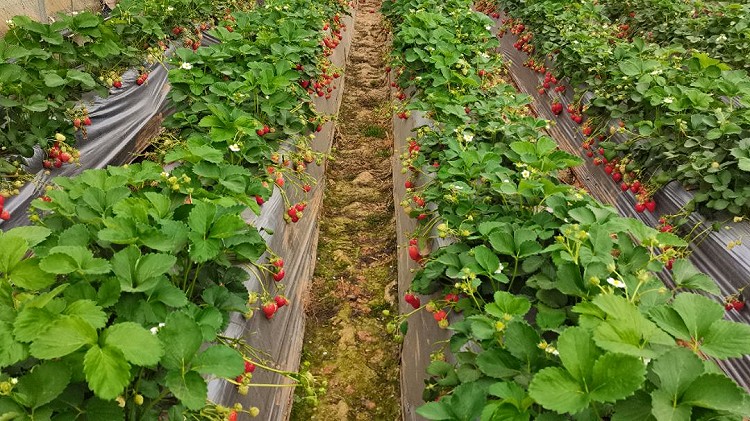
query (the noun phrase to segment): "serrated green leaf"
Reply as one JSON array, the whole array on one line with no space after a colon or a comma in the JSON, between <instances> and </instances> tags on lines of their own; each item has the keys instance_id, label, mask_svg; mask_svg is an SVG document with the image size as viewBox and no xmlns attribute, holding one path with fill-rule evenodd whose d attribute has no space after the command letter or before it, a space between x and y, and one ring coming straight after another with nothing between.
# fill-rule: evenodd
<instances>
[{"instance_id":1,"label":"serrated green leaf","mask_svg":"<svg viewBox=\"0 0 750 421\"><path fill-rule=\"evenodd\" d=\"M575 414L587 408L590 402L588 396L575 379L566 371L560 368L554 367L549 367L539 371L533 378L529 386L529 394L534 400L545 408L556 412L560 414L564 414L568 413Z\"/></svg>"},{"instance_id":2,"label":"serrated green leaf","mask_svg":"<svg viewBox=\"0 0 750 421\"><path fill-rule=\"evenodd\" d=\"M164 354L162 344L157 337L137 323L129 322L124 322L110 326L104 333L104 342L105 346L115 348L119 350L127 361L138 366L151 366L156 365Z\"/></svg>"},{"instance_id":3,"label":"serrated green leaf","mask_svg":"<svg viewBox=\"0 0 750 421\"><path fill-rule=\"evenodd\" d=\"M721 293L715 281L708 276L699 271L686 259L678 259L673 262L672 271L675 284L680 287L705 291L718 296Z\"/></svg>"},{"instance_id":4,"label":"serrated green leaf","mask_svg":"<svg viewBox=\"0 0 750 421\"><path fill-rule=\"evenodd\" d=\"M17 341L26 342L31 342L39 336L58 316L45 309L26 306L18 314L13 325L13 333Z\"/></svg>"},{"instance_id":5,"label":"serrated green leaf","mask_svg":"<svg viewBox=\"0 0 750 421\"><path fill-rule=\"evenodd\" d=\"M114 348L107 346L101 348L97 345L93 345L86 353L84 359L84 373L89 386L99 398L106 400L112 400L122 393L124 389L128 384L130 379L130 366L120 351Z\"/></svg>"},{"instance_id":6,"label":"serrated green leaf","mask_svg":"<svg viewBox=\"0 0 750 421\"><path fill-rule=\"evenodd\" d=\"M737 323L724 320L718 320L711 324L704 336L700 347L703 352L710 356L722 359L726 358L739 357L750 353L750 326L743 323Z\"/></svg>"},{"instance_id":7,"label":"serrated green leaf","mask_svg":"<svg viewBox=\"0 0 750 421\"><path fill-rule=\"evenodd\" d=\"M166 385L170 390L188 409L197 410L201 409L206 405L207 393L207 386L203 378L196 371L186 371L183 376L179 371L174 370L168 372L165 379Z\"/></svg>"},{"instance_id":8,"label":"serrated green leaf","mask_svg":"<svg viewBox=\"0 0 750 421\"><path fill-rule=\"evenodd\" d=\"M661 356L651 363L651 369L659 378L659 388L663 391L671 396L675 400L680 396L695 379L703 373L703 362L696 354L685 348L678 347Z\"/></svg>"},{"instance_id":9,"label":"serrated green leaf","mask_svg":"<svg viewBox=\"0 0 750 421\"><path fill-rule=\"evenodd\" d=\"M490 303L485 307L491 307L495 314L489 311L488 312L498 318L503 318L505 314L516 316L523 316L530 310L531 306L530 301L524 297L511 294L505 291L496 291L494 294L494 307Z\"/></svg>"},{"instance_id":10,"label":"serrated green leaf","mask_svg":"<svg viewBox=\"0 0 750 421\"><path fill-rule=\"evenodd\" d=\"M500 263L498 258L496 254L492 252L489 248L483 245L481 245L472 249L474 257L479 265L489 274L493 274L499 267Z\"/></svg>"},{"instance_id":11,"label":"serrated green leaf","mask_svg":"<svg viewBox=\"0 0 750 421\"><path fill-rule=\"evenodd\" d=\"M705 373L695 379L689 387L684 392L681 397L681 402L691 406L723 411L727 411L737 413L743 406L743 399L747 398L747 393L723 374Z\"/></svg>"},{"instance_id":12,"label":"serrated green leaf","mask_svg":"<svg viewBox=\"0 0 750 421\"><path fill-rule=\"evenodd\" d=\"M30 348L30 353L35 357L41 359L52 359L62 357L71 353L86 345L91 345L95 344L98 338L96 330L86 321L78 317L72 316L63 316L51 324L40 336L35 339Z\"/></svg>"},{"instance_id":13,"label":"serrated green leaf","mask_svg":"<svg viewBox=\"0 0 750 421\"><path fill-rule=\"evenodd\" d=\"M190 361L194 358L202 343L202 334L199 326L191 317L182 312L175 312L170 314L165 322L165 326L160 329L157 336L164 346L165 353L161 363L168 369L173 370L180 370L189 365Z\"/></svg>"},{"instance_id":14,"label":"serrated green leaf","mask_svg":"<svg viewBox=\"0 0 750 421\"><path fill-rule=\"evenodd\" d=\"M243 373L244 367L244 360L241 354L235 350L226 346L220 345L215 345L208 348L193 360L193 369L202 374L212 374L219 377L233 378Z\"/></svg>"},{"instance_id":15,"label":"serrated green leaf","mask_svg":"<svg viewBox=\"0 0 750 421\"><path fill-rule=\"evenodd\" d=\"M651 402L652 406L651 413L658 421L691 421L692 407L688 405L682 405L675 402L673 397L661 389L656 389L651 394Z\"/></svg>"},{"instance_id":16,"label":"serrated green leaf","mask_svg":"<svg viewBox=\"0 0 750 421\"><path fill-rule=\"evenodd\" d=\"M476 361L477 367L485 374L491 377L498 378L511 378L520 372L520 362L507 351L500 349L490 349L482 352L477 356Z\"/></svg>"},{"instance_id":17,"label":"serrated green leaf","mask_svg":"<svg viewBox=\"0 0 750 421\"><path fill-rule=\"evenodd\" d=\"M451 413L448 407L444 403L440 402L429 402L417 408L416 413L422 417L429 420L435 421L450 420L454 420L455 418Z\"/></svg>"},{"instance_id":18,"label":"serrated green leaf","mask_svg":"<svg viewBox=\"0 0 750 421\"><path fill-rule=\"evenodd\" d=\"M43 270L40 266L40 260L35 257L25 259L14 266L8 275L10 282L21 288L32 291L43 290L56 282L56 276Z\"/></svg>"},{"instance_id":19,"label":"serrated green leaf","mask_svg":"<svg viewBox=\"0 0 750 421\"><path fill-rule=\"evenodd\" d=\"M20 226L6 231L4 235L22 238L27 241L27 247L33 247L46 239L50 235L52 231L46 227L36 226Z\"/></svg>"},{"instance_id":20,"label":"serrated green leaf","mask_svg":"<svg viewBox=\"0 0 750 421\"><path fill-rule=\"evenodd\" d=\"M592 380L593 362L601 355L601 351L596 346L589 331L580 327L571 327L562 332L558 339L557 347L561 361L566 370L571 374L574 379L590 384Z\"/></svg>"},{"instance_id":21,"label":"serrated green leaf","mask_svg":"<svg viewBox=\"0 0 750 421\"><path fill-rule=\"evenodd\" d=\"M201 201L197 201L194 205L188 217L188 225L194 232L204 236L208 233L215 215L216 213L216 207L212 204Z\"/></svg>"},{"instance_id":22,"label":"serrated green leaf","mask_svg":"<svg viewBox=\"0 0 750 421\"><path fill-rule=\"evenodd\" d=\"M590 390L590 396L592 400L600 402L607 402L612 403L618 400L630 396L641 387L645 379L646 367L640 358L612 353L606 353L596 360L593 369L593 380Z\"/></svg>"},{"instance_id":23,"label":"serrated green leaf","mask_svg":"<svg viewBox=\"0 0 750 421\"><path fill-rule=\"evenodd\" d=\"M64 311L63 313L70 316L75 316L79 317L87 322L96 329L100 329L104 327L107 321L108 317L102 309L94 301L88 300L77 300L69 305Z\"/></svg>"},{"instance_id":24,"label":"serrated green leaf","mask_svg":"<svg viewBox=\"0 0 750 421\"><path fill-rule=\"evenodd\" d=\"M50 402L59 396L69 384L71 377L71 372L67 365L61 362L45 361L33 368L31 372L25 375L19 379L14 391L20 398L25 406L34 409L38 408Z\"/></svg>"},{"instance_id":25,"label":"serrated green leaf","mask_svg":"<svg viewBox=\"0 0 750 421\"><path fill-rule=\"evenodd\" d=\"M14 340L12 333L12 328L10 324L6 322L0 321L0 341L3 345L0 349L0 368L14 364L26 357L27 353L25 346L21 343Z\"/></svg>"},{"instance_id":26,"label":"serrated green leaf","mask_svg":"<svg viewBox=\"0 0 750 421\"><path fill-rule=\"evenodd\" d=\"M0 238L3 246L0 249L0 272L10 272L23 258L28 248L28 244L25 239L7 234L3 234Z\"/></svg>"}]
</instances>

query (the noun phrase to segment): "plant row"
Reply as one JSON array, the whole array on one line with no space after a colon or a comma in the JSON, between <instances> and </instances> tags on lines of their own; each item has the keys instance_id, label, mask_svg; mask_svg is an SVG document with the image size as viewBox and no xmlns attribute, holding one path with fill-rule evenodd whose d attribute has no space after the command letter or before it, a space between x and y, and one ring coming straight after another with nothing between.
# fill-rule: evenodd
<instances>
[{"instance_id":1,"label":"plant row","mask_svg":"<svg viewBox=\"0 0 750 421\"><path fill-rule=\"evenodd\" d=\"M74 178L59 177L32 205L29 216L34 225L0 232L0 378L0 412L3 419L66 420L82 419L123 420L191 419L235 420L241 412L257 416L259 408L226 407L207 401L207 382L218 378L234 384L242 395L248 393L256 367L290 377L310 391L310 402L315 402L314 380L309 375L276 370L263 354L243 341L222 335L234 311L250 318L259 309L268 320L286 304L284 260L268 249L258 227L248 223L241 216L251 210L257 214L277 186L288 208L282 218L291 223L303 217L306 201L290 202L289 196L303 197L311 188L305 166L323 157L311 149L310 142L323 120L312 105L312 97L330 95L337 72L328 58L342 37L344 2L266 1L265 6L224 11L208 34L222 42L200 48L178 48L169 60L170 102L177 112L165 122L169 129L153 161L86 171ZM186 1L137 2L148 12L153 6L185 12ZM249 293L245 284L251 271L261 283L262 291ZM209 12L224 3L205 0L196 6L198 11ZM113 19L126 14L116 8Z\"/></svg>"},{"instance_id":2,"label":"plant row","mask_svg":"<svg viewBox=\"0 0 750 421\"><path fill-rule=\"evenodd\" d=\"M525 65L548 76L539 86L540 93L548 93L552 101L552 111L558 115L564 112L559 100L565 88L561 86L553 92L550 87L565 78L576 91L575 100L567 112L582 128L585 138L582 147L604 164L611 163L621 182L630 185L636 181L641 185L636 192L640 205L649 202L654 192L671 180L678 180L687 188L695 192L692 206L714 211L726 210L735 215L746 214L750 203L747 198L750 191L750 162L747 138L750 131L750 115L745 107L749 99L750 78L745 70L734 70L723 62L674 38L673 42L660 44L647 38L633 38L630 32L623 34L623 25L609 18L605 7L590 1L575 3L553 0L526 1L504 0L496 4L483 5L482 10L490 14L497 14L497 10L507 10L510 18L505 20L500 36L508 31L520 37L514 46L530 55ZM584 94L591 96L584 105Z\"/></svg>"},{"instance_id":3,"label":"plant row","mask_svg":"<svg viewBox=\"0 0 750 421\"><path fill-rule=\"evenodd\" d=\"M432 119L432 125L419 127L402 156L408 194L401 204L420 223L408 246L409 256L421 265L404 299L418 311L430 311L439 326L453 331L449 343L433 352L420 415L430 420L656 420L741 419L750 410L750 396L719 369L715 361L745 355L750 344L750 326L723 320L724 307L706 295L720 293L713 280L698 271L683 257L688 243L671 233L658 231L595 201L585 192L560 182L558 174L581 161L560 149L544 132L550 123L532 116L529 97L518 93L508 82L492 31L493 21L474 11L468 0L385 2L382 10L394 30L391 70L396 77L394 88L415 93L398 114L409 119L409 110L419 110ZM408 314L400 316L389 326L399 338L406 329ZM450 239L450 245L435 249L433 235ZM666 286L658 275L669 270L674 283ZM421 295L434 293L442 297L423 304Z\"/></svg>"}]
</instances>

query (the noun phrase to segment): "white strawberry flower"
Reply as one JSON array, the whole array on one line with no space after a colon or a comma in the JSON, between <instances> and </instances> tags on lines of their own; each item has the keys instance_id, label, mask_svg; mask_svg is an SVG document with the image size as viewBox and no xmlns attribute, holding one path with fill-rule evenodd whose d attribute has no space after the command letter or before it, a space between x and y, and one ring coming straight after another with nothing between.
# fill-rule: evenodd
<instances>
[{"instance_id":1,"label":"white strawberry flower","mask_svg":"<svg viewBox=\"0 0 750 421\"><path fill-rule=\"evenodd\" d=\"M181 69L188 70L192 69L193 67L191 63L185 62L186 63L182 63L182 65L180 67Z\"/></svg>"},{"instance_id":2,"label":"white strawberry flower","mask_svg":"<svg viewBox=\"0 0 750 421\"><path fill-rule=\"evenodd\" d=\"M474 135L473 134L469 132L465 132L463 135L463 140L468 143L472 141L474 137Z\"/></svg>"},{"instance_id":3,"label":"white strawberry flower","mask_svg":"<svg viewBox=\"0 0 750 421\"><path fill-rule=\"evenodd\" d=\"M672 97L666 97L663 99L663 103L668 104L670 104L674 102L674 98Z\"/></svg>"},{"instance_id":4,"label":"white strawberry flower","mask_svg":"<svg viewBox=\"0 0 750 421\"><path fill-rule=\"evenodd\" d=\"M229 146L230 151L236 152L240 151L240 146L236 143Z\"/></svg>"},{"instance_id":5,"label":"white strawberry flower","mask_svg":"<svg viewBox=\"0 0 750 421\"><path fill-rule=\"evenodd\" d=\"M500 262L498 267L494 272L494 274L501 274L505 267L503 267L505 266L501 263Z\"/></svg>"},{"instance_id":6,"label":"white strawberry flower","mask_svg":"<svg viewBox=\"0 0 750 421\"><path fill-rule=\"evenodd\" d=\"M525 178L529 178L531 174L529 170L525 170L521 172L522 177Z\"/></svg>"},{"instance_id":7,"label":"white strawberry flower","mask_svg":"<svg viewBox=\"0 0 750 421\"><path fill-rule=\"evenodd\" d=\"M626 287L625 283L619 280L617 280L611 277L610 277L606 279L607 283L617 288L623 289L627 288Z\"/></svg>"}]
</instances>

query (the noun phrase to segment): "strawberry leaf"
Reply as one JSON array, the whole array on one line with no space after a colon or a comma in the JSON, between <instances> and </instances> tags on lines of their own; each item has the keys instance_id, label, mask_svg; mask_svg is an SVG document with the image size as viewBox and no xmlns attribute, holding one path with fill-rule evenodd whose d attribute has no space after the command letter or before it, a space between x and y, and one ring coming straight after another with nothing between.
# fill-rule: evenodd
<instances>
[{"instance_id":1,"label":"strawberry leaf","mask_svg":"<svg viewBox=\"0 0 750 421\"><path fill-rule=\"evenodd\" d=\"M193 360L192 368L202 374L212 374L220 377L233 378L243 373L244 367L244 361L242 355L234 349L221 345L215 345L208 348Z\"/></svg>"},{"instance_id":2,"label":"strawberry leaf","mask_svg":"<svg viewBox=\"0 0 750 421\"><path fill-rule=\"evenodd\" d=\"M87 381L90 387L99 398L107 400L112 400L122 393L123 389L128 385L130 378L130 366L125 359L121 352L115 348L108 346L100 347L94 344L86 353L84 359L84 373Z\"/></svg>"},{"instance_id":3,"label":"strawberry leaf","mask_svg":"<svg viewBox=\"0 0 750 421\"><path fill-rule=\"evenodd\" d=\"M164 347L165 353L161 362L167 369L174 370L178 370L188 366L190 361L194 358L202 343L202 336L200 328L194 320L189 316L182 312L173 312L167 317L164 327L159 330L158 337Z\"/></svg>"},{"instance_id":4,"label":"strawberry leaf","mask_svg":"<svg viewBox=\"0 0 750 421\"><path fill-rule=\"evenodd\" d=\"M103 334L104 342L106 346L118 349L123 355L126 360L133 364L141 366L152 366L158 363L164 353L161 343L157 337L144 328L137 324L132 322L126 322L113 325L106 330Z\"/></svg>"},{"instance_id":5,"label":"strawberry leaf","mask_svg":"<svg viewBox=\"0 0 750 421\"><path fill-rule=\"evenodd\" d=\"M198 410L204 407L207 399L207 386L200 374L194 371L188 371L183 374L178 370L168 371L165 380L166 385L173 394L189 409Z\"/></svg>"},{"instance_id":6,"label":"strawberry leaf","mask_svg":"<svg viewBox=\"0 0 750 421\"><path fill-rule=\"evenodd\" d=\"M82 318L75 316L63 316L51 324L40 336L35 339L30 348L30 353L35 357L41 359L52 359L62 357L71 353L86 345L91 345L95 344L98 338L97 333L93 326Z\"/></svg>"},{"instance_id":7,"label":"strawberry leaf","mask_svg":"<svg viewBox=\"0 0 750 421\"><path fill-rule=\"evenodd\" d=\"M581 387L577 380L572 377L566 370L558 367L549 367L539 371L533 378L529 386L529 394L534 400L545 408L549 409L561 414L570 413L577 413L588 407L590 401L588 395Z\"/></svg>"},{"instance_id":8,"label":"strawberry leaf","mask_svg":"<svg viewBox=\"0 0 750 421\"><path fill-rule=\"evenodd\" d=\"M69 367L65 363L59 362L46 361L37 366L28 374L19 379L14 396L18 396L23 405L35 409L50 402L63 393L70 381L71 377L71 372Z\"/></svg>"},{"instance_id":9,"label":"strawberry leaf","mask_svg":"<svg viewBox=\"0 0 750 421\"><path fill-rule=\"evenodd\" d=\"M630 396L641 387L645 379L646 367L640 358L620 354L606 353L595 362L593 369L593 382L590 387L590 396L592 400L600 402L608 402L612 403L620 399Z\"/></svg>"}]
</instances>

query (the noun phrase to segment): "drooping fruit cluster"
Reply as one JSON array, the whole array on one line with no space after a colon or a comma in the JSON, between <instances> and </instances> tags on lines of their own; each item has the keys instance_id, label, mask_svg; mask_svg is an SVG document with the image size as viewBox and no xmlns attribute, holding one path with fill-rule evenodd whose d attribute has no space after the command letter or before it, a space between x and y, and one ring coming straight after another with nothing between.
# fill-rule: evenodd
<instances>
[{"instance_id":1,"label":"drooping fruit cluster","mask_svg":"<svg viewBox=\"0 0 750 421\"><path fill-rule=\"evenodd\" d=\"M303 201L293 205L288 208L284 218L287 223L290 222L295 223L299 221L303 217L303 213L308 203Z\"/></svg>"},{"instance_id":2,"label":"drooping fruit cluster","mask_svg":"<svg viewBox=\"0 0 750 421\"><path fill-rule=\"evenodd\" d=\"M61 168L64 164L78 162L80 155L79 151L65 143L66 137L60 133L55 134L55 141L52 145L46 152L47 158L42 161L44 169Z\"/></svg>"}]
</instances>

